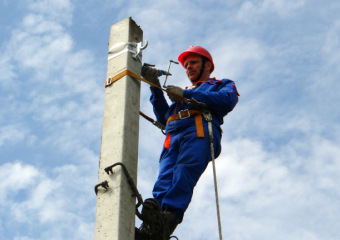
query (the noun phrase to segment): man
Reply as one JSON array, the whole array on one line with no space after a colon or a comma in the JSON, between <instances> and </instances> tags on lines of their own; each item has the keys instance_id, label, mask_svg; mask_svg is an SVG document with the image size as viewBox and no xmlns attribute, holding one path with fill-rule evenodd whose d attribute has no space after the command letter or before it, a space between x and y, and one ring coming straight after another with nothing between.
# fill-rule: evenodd
<instances>
[{"instance_id":1,"label":"man","mask_svg":"<svg viewBox=\"0 0 340 240\"><path fill-rule=\"evenodd\" d=\"M211 160L211 153L207 120L203 119L200 111L180 100L177 96L189 99L193 98L199 102L205 103L211 112L213 117L212 121L214 140L214 155L216 159L219 155L221 150L221 130L220 125L223 124L223 117L234 108L238 101L238 94L234 82L227 79L217 80L209 76L214 70L214 62L209 52L205 49L199 46L191 46L178 57L179 61L185 69L186 74L192 85L191 87L184 89L177 86L168 86L167 90L177 95L167 94L173 103L169 106L161 90L151 86L151 96L150 100L153 106L154 112L158 121L166 126L166 138L160 158L158 178L153 189L153 195L160 205L167 220L168 226L168 237L173 232L178 224L182 222L184 214L191 200L194 188L197 182ZM158 73L156 69L149 68L142 71L142 77L159 86Z\"/></svg>"}]
</instances>

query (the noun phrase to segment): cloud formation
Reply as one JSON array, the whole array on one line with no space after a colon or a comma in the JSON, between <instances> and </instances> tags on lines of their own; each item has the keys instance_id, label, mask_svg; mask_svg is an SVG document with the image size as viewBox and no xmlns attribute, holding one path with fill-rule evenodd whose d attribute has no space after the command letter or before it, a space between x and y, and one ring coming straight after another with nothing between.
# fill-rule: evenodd
<instances>
[{"instance_id":1,"label":"cloud formation","mask_svg":"<svg viewBox=\"0 0 340 240\"><path fill-rule=\"evenodd\" d=\"M157 64L158 68L166 70L170 59L176 60L179 53L192 45L202 45L212 53L216 67L214 74L217 78L231 78L235 81L241 96L237 107L225 118L222 155L217 159L218 180L224 239L307 239L338 240L339 216L339 145L340 141L339 112L339 37L340 25L338 17L339 4L329 1L321 4L316 1L290 1L272 0L236 2L232 1L195 2L185 1L140 2L106 1L99 5L95 1L41 0L28 0L16 9L22 9L11 26L10 35L1 43L0 68L0 214L0 231L4 239L26 240L93 239L96 197L93 190L97 177L104 98L107 44L110 25L130 16L144 29L144 39L149 40L149 46L143 53L143 61ZM194 197L183 222L175 232L180 239L218 239L212 170L210 164L195 189ZM144 119L140 119L138 187L144 198L151 197L151 190L158 172L158 159L164 139L161 132ZM180 66L172 66L170 83L184 87L189 84ZM147 85L141 84L141 110L153 117L152 109L148 101L150 92Z\"/></svg>"}]
</instances>

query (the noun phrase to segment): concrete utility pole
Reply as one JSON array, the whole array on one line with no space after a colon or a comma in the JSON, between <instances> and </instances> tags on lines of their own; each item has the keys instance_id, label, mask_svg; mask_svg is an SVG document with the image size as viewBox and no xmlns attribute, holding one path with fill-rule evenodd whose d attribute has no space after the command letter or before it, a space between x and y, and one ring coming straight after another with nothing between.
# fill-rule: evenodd
<instances>
[{"instance_id":1,"label":"concrete utility pole","mask_svg":"<svg viewBox=\"0 0 340 240\"><path fill-rule=\"evenodd\" d=\"M140 91L140 81L126 75L109 86L105 90L105 101L101 148L99 168L99 183L108 181L109 187L106 191L102 186L98 190L94 240L134 240L135 216L135 198L131 196L132 192L121 166L113 167L113 174L108 175L103 169L115 163L120 162L124 163L135 183L137 182L138 147L139 127ZM136 44L143 41L143 33L140 27L130 17L111 26L109 45L109 53L107 73L107 79L111 78L125 70L129 70L139 75L141 71L141 62L133 52L137 49Z\"/></svg>"}]
</instances>

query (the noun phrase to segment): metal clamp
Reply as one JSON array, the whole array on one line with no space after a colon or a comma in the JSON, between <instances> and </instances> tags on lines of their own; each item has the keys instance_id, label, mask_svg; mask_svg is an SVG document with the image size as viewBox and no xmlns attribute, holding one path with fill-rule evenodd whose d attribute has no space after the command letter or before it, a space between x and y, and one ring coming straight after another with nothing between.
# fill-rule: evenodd
<instances>
[{"instance_id":1,"label":"metal clamp","mask_svg":"<svg viewBox=\"0 0 340 240\"><path fill-rule=\"evenodd\" d=\"M165 131L165 126L161 124L161 123L157 121L153 121L153 124L157 127L163 131L164 129Z\"/></svg>"},{"instance_id":2,"label":"metal clamp","mask_svg":"<svg viewBox=\"0 0 340 240\"><path fill-rule=\"evenodd\" d=\"M190 117L191 115L190 116L190 112L187 108L187 110L183 110L179 111L178 114L180 119L185 119ZM181 112L184 112L187 111L188 115L189 116L183 117L182 118Z\"/></svg>"},{"instance_id":3,"label":"metal clamp","mask_svg":"<svg viewBox=\"0 0 340 240\"><path fill-rule=\"evenodd\" d=\"M142 42L136 43L138 42L123 42L116 44L110 48L108 55L109 54L113 54L114 55L109 56L108 59L109 60L110 60L126 52L130 52L134 55L131 56L136 60L139 60L141 63L141 59L140 54L142 50L146 49L148 45L148 41L146 39L144 45L142 45ZM132 46L132 49L127 49L129 48L120 51L116 53L115 52L115 49L122 46L124 47L128 45Z\"/></svg>"},{"instance_id":4,"label":"metal clamp","mask_svg":"<svg viewBox=\"0 0 340 240\"><path fill-rule=\"evenodd\" d=\"M101 183L96 185L94 189L95 189L96 196L98 193L98 189L100 186L104 188L105 188L106 191L109 187L108 182L109 181L105 181Z\"/></svg>"}]
</instances>

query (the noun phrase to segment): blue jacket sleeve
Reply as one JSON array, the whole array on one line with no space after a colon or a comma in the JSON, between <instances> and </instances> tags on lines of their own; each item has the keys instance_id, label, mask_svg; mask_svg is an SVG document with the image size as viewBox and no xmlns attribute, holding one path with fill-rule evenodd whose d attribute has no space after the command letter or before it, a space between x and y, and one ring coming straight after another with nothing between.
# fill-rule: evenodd
<instances>
[{"instance_id":1,"label":"blue jacket sleeve","mask_svg":"<svg viewBox=\"0 0 340 240\"><path fill-rule=\"evenodd\" d=\"M223 117L235 107L238 101L238 94L233 81L225 79L223 79L221 84L211 85L208 82L208 87L200 88L204 86L202 86L195 90L188 89L184 91L184 97L189 99L193 97L195 99L200 102L207 104L208 108L214 113L219 115Z\"/></svg>"},{"instance_id":2,"label":"blue jacket sleeve","mask_svg":"<svg viewBox=\"0 0 340 240\"><path fill-rule=\"evenodd\" d=\"M153 106L153 110L156 117L157 121L159 121L161 124L166 125L166 116L165 118L166 113L169 108L169 107L168 103L167 103L162 90L158 89L159 88L150 87L151 93L150 101Z\"/></svg>"}]
</instances>

